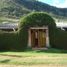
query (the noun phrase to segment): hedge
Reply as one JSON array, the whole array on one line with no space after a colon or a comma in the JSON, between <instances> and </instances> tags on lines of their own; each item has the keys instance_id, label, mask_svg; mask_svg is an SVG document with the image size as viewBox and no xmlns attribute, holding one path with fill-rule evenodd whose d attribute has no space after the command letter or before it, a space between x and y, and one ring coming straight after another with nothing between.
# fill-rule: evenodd
<instances>
[{"instance_id":1,"label":"hedge","mask_svg":"<svg viewBox=\"0 0 67 67\"><path fill-rule=\"evenodd\" d=\"M54 44L54 38L55 32L54 32L56 28L56 25L52 17L47 14L43 12L34 12L29 14L23 18L22 17L19 25L19 38L20 44L22 44L24 49L27 47L28 43L28 31L30 27L33 27L38 26L36 27L48 26L49 30L50 44Z\"/></svg>"},{"instance_id":2,"label":"hedge","mask_svg":"<svg viewBox=\"0 0 67 67\"><path fill-rule=\"evenodd\" d=\"M20 47L18 39L18 34L15 32L6 32L0 31L0 50L14 50L18 49L16 50L20 49L21 45Z\"/></svg>"},{"instance_id":3,"label":"hedge","mask_svg":"<svg viewBox=\"0 0 67 67\"><path fill-rule=\"evenodd\" d=\"M49 30L49 36L50 46L54 48L67 49L67 32L57 28L55 22L53 18L47 14L43 12L34 12L32 13L31 13L26 16L21 18L20 21L18 29L18 31L14 32L6 32L0 31L0 50L22 50L27 49L28 41L28 31L30 27L35 27L36 26L37 27L48 26Z\"/></svg>"},{"instance_id":4,"label":"hedge","mask_svg":"<svg viewBox=\"0 0 67 67\"><path fill-rule=\"evenodd\" d=\"M62 29L58 29L55 31L54 44L52 45L54 48L67 49L67 31L61 30Z\"/></svg>"},{"instance_id":5,"label":"hedge","mask_svg":"<svg viewBox=\"0 0 67 67\"><path fill-rule=\"evenodd\" d=\"M22 17L19 25L19 40L21 45L22 43L24 50L27 46L28 42L28 29L31 27L39 26L40 27L44 26L48 26L49 30L49 34L50 46L54 48L58 48L67 49L67 32L57 28L55 22L53 18L47 14L43 12L34 12L29 14L23 18Z\"/></svg>"}]
</instances>

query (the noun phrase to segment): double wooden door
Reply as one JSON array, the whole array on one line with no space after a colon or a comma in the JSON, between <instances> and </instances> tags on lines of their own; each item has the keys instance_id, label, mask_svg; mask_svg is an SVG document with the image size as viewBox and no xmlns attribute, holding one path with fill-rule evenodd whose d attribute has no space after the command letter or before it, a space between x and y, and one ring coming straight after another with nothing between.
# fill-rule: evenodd
<instances>
[{"instance_id":1,"label":"double wooden door","mask_svg":"<svg viewBox=\"0 0 67 67\"><path fill-rule=\"evenodd\" d=\"M39 30L33 29L31 31L31 43L32 47L38 47L36 48L40 47L39 48L47 46L46 45L46 30L38 29Z\"/></svg>"}]
</instances>

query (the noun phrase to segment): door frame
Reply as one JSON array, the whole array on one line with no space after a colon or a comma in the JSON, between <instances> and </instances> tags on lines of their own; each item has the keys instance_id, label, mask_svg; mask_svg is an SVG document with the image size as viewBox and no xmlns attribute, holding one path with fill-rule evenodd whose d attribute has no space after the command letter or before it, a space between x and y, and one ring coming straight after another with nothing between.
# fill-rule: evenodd
<instances>
[{"instance_id":1,"label":"door frame","mask_svg":"<svg viewBox=\"0 0 67 67\"><path fill-rule=\"evenodd\" d=\"M28 31L28 47L33 48L31 42L31 30L36 29L44 29L46 32L46 47L44 47L44 48L48 47L46 48L50 47L49 42L49 33L48 26L43 26L45 27L30 27Z\"/></svg>"}]
</instances>

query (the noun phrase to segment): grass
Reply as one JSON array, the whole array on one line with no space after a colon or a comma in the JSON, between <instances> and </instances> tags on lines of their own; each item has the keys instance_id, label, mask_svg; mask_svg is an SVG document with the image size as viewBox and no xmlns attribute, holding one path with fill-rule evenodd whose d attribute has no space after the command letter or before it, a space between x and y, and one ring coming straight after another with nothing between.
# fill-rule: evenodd
<instances>
[{"instance_id":1,"label":"grass","mask_svg":"<svg viewBox=\"0 0 67 67\"><path fill-rule=\"evenodd\" d=\"M21 52L23 51L19 52L8 51L6 52L0 52L0 64L6 64L9 65L7 64L12 65L22 65L26 66L33 65L56 65L67 66L67 51L65 50L51 49L47 49L49 50L28 50Z\"/></svg>"}]
</instances>

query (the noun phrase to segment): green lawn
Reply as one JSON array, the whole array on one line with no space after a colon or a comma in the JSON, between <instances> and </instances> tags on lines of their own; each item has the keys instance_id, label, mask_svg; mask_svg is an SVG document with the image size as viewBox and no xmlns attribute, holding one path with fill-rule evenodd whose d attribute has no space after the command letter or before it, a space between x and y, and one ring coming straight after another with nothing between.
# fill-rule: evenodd
<instances>
[{"instance_id":1,"label":"green lawn","mask_svg":"<svg viewBox=\"0 0 67 67\"><path fill-rule=\"evenodd\" d=\"M62 67L67 67L67 51L63 50L51 49L47 49L49 50L27 50L23 52L16 52L10 51L4 52L0 52L0 64L3 65L1 64L14 65L22 65L26 66L33 65L60 65L61 67L64 66Z\"/></svg>"}]
</instances>

